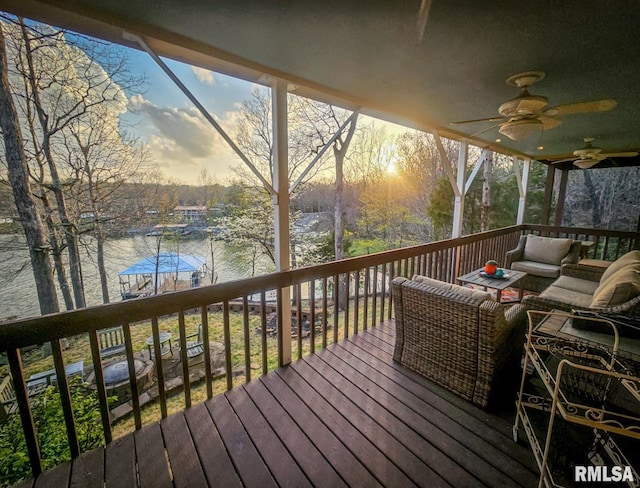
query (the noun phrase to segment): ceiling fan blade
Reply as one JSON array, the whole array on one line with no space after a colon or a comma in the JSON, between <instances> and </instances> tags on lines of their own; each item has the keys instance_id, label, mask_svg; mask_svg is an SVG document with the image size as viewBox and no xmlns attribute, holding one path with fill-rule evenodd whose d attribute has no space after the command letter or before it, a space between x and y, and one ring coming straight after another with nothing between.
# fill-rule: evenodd
<instances>
[{"instance_id":1,"label":"ceiling fan blade","mask_svg":"<svg viewBox=\"0 0 640 488\"><path fill-rule=\"evenodd\" d=\"M589 113L610 111L618 105L615 99L603 99L592 101L582 102L560 105L552 107L545 111L545 114L550 115L563 115L572 114Z\"/></svg>"},{"instance_id":2,"label":"ceiling fan blade","mask_svg":"<svg viewBox=\"0 0 640 488\"><path fill-rule=\"evenodd\" d=\"M575 160L574 165L582 169L588 169L598 164L601 160L597 159L580 159L576 161Z\"/></svg>"},{"instance_id":3,"label":"ceiling fan blade","mask_svg":"<svg viewBox=\"0 0 640 488\"><path fill-rule=\"evenodd\" d=\"M495 124L487 127L470 135L469 137L473 137L472 138L478 135L500 126L503 124L501 123L497 124Z\"/></svg>"},{"instance_id":4,"label":"ceiling fan blade","mask_svg":"<svg viewBox=\"0 0 640 488\"><path fill-rule=\"evenodd\" d=\"M628 152L610 153L602 154L600 155L606 157L604 158L613 157L633 157L638 156L638 152L632 151L634 152Z\"/></svg>"},{"instance_id":5,"label":"ceiling fan blade","mask_svg":"<svg viewBox=\"0 0 640 488\"><path fill-rule=\"evenodd\" d=\"M563 121L549 116L543 115L541 115L537 118L542 122L543 128L543 130L549 130L554 128L558 126L563 123Z\"/></svg>"},{"instance_id":6,"label":"ceiling fan blade","mask_svg":"<svg viewBox=\"0 0 640 488\"><path fill-rule=\"evenodd\" d=\"M451 122L450 125L459 125L472 123L483 122L505 122L509 119L506 117L489 117L491 118L486 118L467 120L463 121Z\"/></svg>"},{"instance_id":7,"label":"ceiling fan blade","mask_svg":"<svg viewBox=\"0 0 640 488\"><path fill-rule=\"evenodd\" d=\"M551 164L557 164L570 161L574 161L579 158L573 157L572 158L560 159L561 160L551 161Z\"/></svg>"}]
</instances>

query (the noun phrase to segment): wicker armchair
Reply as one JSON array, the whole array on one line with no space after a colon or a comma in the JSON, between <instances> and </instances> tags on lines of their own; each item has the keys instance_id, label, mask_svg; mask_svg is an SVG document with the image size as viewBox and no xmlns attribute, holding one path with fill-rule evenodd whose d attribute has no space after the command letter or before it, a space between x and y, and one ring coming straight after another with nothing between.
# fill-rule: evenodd
<instances>
[{"instance_id":1,"label":"wicker armchair","mask_svg":"<svg viewBox=\"0 0 640 488\"><path fill-rule=\"evenodd\" d=\"M564 264L578 263L581 242L568 239L553 238L536 236L531 234L521 236L517 247L506 254L505 263L506 268L525 272L528 274L518 283L522 290L528 290L538 292L542 292L559 277L561 268Z\"/></svg>"},{"instance_id":2,"label":"wicker armchair","mask_svg":"<svg viewBox=\"0 0 640 488\"><path fill-rule=\"evenodd\" d=\"M441 385L465 399L483 408L491 404L500 383L522 354L526 324L526 314L523 306L517 305L505 312L503 305L481 296L463 293L457 285L443 284L445 288L436 288L432 284L421 283L403 278L397 278L391 283L395 310L396 336L394 360Z\"/></svg>"}]
</instances>

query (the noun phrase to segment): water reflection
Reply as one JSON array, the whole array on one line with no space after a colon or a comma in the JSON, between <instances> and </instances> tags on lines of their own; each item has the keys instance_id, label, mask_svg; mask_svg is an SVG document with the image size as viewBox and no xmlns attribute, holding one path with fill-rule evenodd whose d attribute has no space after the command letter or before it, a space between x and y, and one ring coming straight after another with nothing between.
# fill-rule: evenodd
<instances>
[{"instance_id":1,"label":"water reflection","mask_svg":"<svg viewBox=\"0 0 640 488\"><path fill-rule=\"evenodd\" d=\"M21 318L40 315L35 286L25 239L20 235L0 235L0 319L16 316ZM105 244L105 266L107 270L110 296L111 302L120 300L118 273L142 258L155 255L157 247L157 237L135 236L123 238L107 240ZM251 276L251 266L242 261L248 253L235 251L227 247L221 242L215 242L213 248L215 270L218 275L218 282L227 281ZM85 238L81 249L82 269L87 305L95 305L102 303L102 298L97 267L95 241ZM191 238L161 241L161 251L205 256L209 267L211 263L211 244L209 238ZM272 271L272 264L265 259L259 259L256 268L256 274ZM62 309L64 305L59 293L59 299Z\"/></svg>"}]
</instances>

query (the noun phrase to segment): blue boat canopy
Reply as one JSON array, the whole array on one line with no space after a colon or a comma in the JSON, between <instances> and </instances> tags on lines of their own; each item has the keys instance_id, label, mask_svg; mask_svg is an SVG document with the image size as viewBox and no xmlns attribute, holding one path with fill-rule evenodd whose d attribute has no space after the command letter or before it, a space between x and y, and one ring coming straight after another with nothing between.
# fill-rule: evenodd
<instances>
[{"instance_id":1,"label":"blue boat canopy","mask_svg":"<svg viewBox=\"0 0 640 488\"><path fill-rule=\"evenodd\" d=\"M119 273L119 276L152 274L161 273L198 272L204 265L206 260L203 256L183 255L179 255L176 253L171 252L169 253L160 253L157 257L153 256L145 258Z\"/></svg>"}]
</instances>

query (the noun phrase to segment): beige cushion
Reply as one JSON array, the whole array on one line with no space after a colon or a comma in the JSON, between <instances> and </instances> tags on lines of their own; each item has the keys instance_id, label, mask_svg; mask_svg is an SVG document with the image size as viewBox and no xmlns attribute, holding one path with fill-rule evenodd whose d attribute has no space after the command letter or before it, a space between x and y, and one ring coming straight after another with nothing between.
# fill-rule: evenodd
<instances>
[{"instance_id":1,"label":"beige cushion","mask_svg":"<svg viewBox=\"0 0 640 488\"><path fill-rule=\"evenodd\" d=\"M414 275L412 280L417 282L434 288L453 292L465 298L472 298L480 300L494 300L491 294L485 291L477 290L454 284L447 283L420 275Z\"/></svg>"},{"instance_id":2,"label":"beige cushion","mask_svg":"<svg viewBox=\"0 0 640 488\"><path fill-rule=\"evenodd\" d=\"M553 282L553 286L570 290L575 291L593 296L596 290L599 285L598 282L563 275Z\"/></svg>"},{"instance_id":3,"label":"beige cushion","mask_svg":"<svg viewBox=\"0 0 640 488\"><path fill-rule=\"evenodd\" d=\"M639 295L640 295L640 265L631 265L621 269L615 273L603 284L599 285L594 294L591 308L605 308L623 303Z\"/></svg>"},{"instance_id":4,"label":"beige cushion","mask_svg":"<svg viewBox=\"0 0 640 488\"><path fill-rule=\"evenodd\" d=\"M562 260L568 253L572 243L572 239L554 238L542 237L529 234L526 241L523 256L523 260L543 263L555 265L560 265Z\"/></svg>"},{"instance_id":5,"label":"beige cushion","mask_svg":"<svg viewBox=\"0 0 640 488\"><path fill-rule=\"evenodd\" d=\"M590 308L592 302L593 296L590 294L581 293L577 291L562 288L551 285L540 294L540 297L561 302L570 305L581 308Z\"/></svg>"},{"instance_id":6,"label":"beige cushion","mask_svg":"<svg viewBox=\"0 0 640 488\"><path fill-rule=\"evenodd\" d=\"M494 300L493 296L488 292L480 290L476 290L462 286L453 284L451 290L461 296L467 298L471 298L479 300Z\"/></svg>"},{"instance_id":7,"label":"beige cushion","mask_svg":"<svg viewBox=\"0 0 640 488\"><path fill-rule=\"evenodd\" d=\"M527 274L549 278L557 278L560 274L561 266L531 261L517 261L512 263L511 269L526 272Z\"/></svg>"},{"instance_id":8,"label":"beige cushion","mask_svg":"<svg viewBox=\"0 0 640 488\"><path fill-rule=\"evenodd\" d=\"M420 283L425 284L433 288L445 290L449 291L453 285L445 282L420 275L413 275L412 281Z\"/></svg>"},{"instance_id":9,"label":"beige cushion","mask_svg":"<svg viewBox=\"0 0 640 488\"><path fill-rule=\"evenodd\" d=\"M640 251L636 250L627 253L619 258L610 265L608 267L601 276L600 283L604 283L615 273L624 267L630 264L640 264Z\"/></svg>"}]
</instances>

